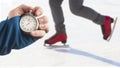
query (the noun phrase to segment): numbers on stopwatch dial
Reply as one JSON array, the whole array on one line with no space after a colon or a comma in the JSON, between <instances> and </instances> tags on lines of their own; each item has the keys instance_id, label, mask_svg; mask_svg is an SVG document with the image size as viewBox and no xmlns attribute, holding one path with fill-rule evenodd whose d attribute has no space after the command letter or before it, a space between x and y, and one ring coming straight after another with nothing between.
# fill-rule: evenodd
<instances>
[{"instance_id":1,"label":"numbers on stopwatch dial","mask_svg":"<svg viewBox=\"0 0 120 68\"><path fill-rule=\"evenodd\" d=\"M22 16L22 17L20 21L20 26L22 30L26 32L30 32L36 30L38 26L38 24L36 18L30 15L26 15Z\"/></svg>"}]
</instances>

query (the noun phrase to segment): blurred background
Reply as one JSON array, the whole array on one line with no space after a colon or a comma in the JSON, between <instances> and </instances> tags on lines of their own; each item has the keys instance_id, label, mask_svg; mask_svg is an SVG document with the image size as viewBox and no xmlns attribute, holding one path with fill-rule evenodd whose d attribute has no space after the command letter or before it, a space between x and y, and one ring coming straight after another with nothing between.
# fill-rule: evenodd
<instances>
[{"instance_id":1,"label":"blurred background","mask_svg":"<svg viewBox=\"0 0 120 68\"><path fill-rule=\"evenodd\" d=\"M84 1L84 5L92 8L100 13L104 15L108 15L114 18L117 17L118 17L118 19L116 27L110 42L108 42L102 39L102 35L100 26L95 24L91 21L88 20L81 17L76 16L71 13L69 7L69 0L64 0L63 4L62 5L64 13L65 19L65 23L67 31L68 36L68 40L67 44L71 45L69 49L48 49L43 46L44 40L48 38L54 34L55 33L54 22L51 13L49 5L49 0L3 0L1 1L0 2L0 21L7 19L7 16L10 10L22 4L24 4L32 6L39 6L44 9L44 14L48 16L50 31L44 38L40 39L34 43L27 47L19 50L11 50L13 51L9 54L5 56L0 56L0 67L13 66L17 66L21 67L28 66L28 67L35 66L120 66L120 23L119 16L120 18L120 8L119 10L120 4L120 0L86 0Z\"/></svg>"}]
</instances>

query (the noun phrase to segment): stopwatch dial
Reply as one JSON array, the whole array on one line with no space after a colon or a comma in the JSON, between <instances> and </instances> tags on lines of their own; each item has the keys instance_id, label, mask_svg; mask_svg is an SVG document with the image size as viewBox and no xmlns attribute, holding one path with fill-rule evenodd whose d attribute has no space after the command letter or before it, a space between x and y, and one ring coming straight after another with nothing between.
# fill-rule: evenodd
<instances>
[{"instance_id":1,"label":"stopwatch dial","mask_svg":"<svg viewBox=\"0 0 120 68\"><path fill-rule=\"evenodd\" d=\"M23 31L28 32L34 31L38 28L38 24L36 18L30 15L25 15L21 17L20 23L20 27Z\"/></svg>"}]
</instances>

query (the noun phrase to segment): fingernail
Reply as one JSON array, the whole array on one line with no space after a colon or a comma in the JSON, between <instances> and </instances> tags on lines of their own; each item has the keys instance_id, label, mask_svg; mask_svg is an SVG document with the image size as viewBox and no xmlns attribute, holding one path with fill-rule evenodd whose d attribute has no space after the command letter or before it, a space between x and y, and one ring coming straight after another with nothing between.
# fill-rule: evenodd
<instances>
[{"instance_id":1,"label":"fingernail","mask_svg":"<svg viewBox=\"0 0 120 68\"><path fill-rule=\"evenodd\" d=\"M40 14L40 12L35 13L37 14L38 17Z\"/></svg>"},{"instance_id":2,"label":"fingernail","mask_svg":"<svg viewBox=\"0 0 120 68\"><path fill-rule=\"evenodd\" d=\"M46 26L43 24L41 24L41 28L44 28Z\"/></svg>"},{"instance_id":3,"label":"fingernail","mask_svg":"<svg viewBox=\"0 0 120 68\"><path fill-rule=\"evenodd\" d=\"M44 19L40 19L40 21L44 21Z\"/></svg>"}]
</instances>

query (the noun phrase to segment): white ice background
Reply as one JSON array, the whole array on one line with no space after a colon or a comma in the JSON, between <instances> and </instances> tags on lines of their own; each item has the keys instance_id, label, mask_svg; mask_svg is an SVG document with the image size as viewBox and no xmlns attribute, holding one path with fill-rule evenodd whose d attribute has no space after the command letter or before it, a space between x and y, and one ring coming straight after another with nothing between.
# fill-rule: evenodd
<instances>
[{"instance_id":1,"label":"white ice background","mask_svg":"<svg viewBox=\"0 0 120 68\"><path fill-rule=\"evenodd\" d=\"M74 15L70 12L68 0L64 0L63 4L62 5L64 13L65 19L65 23L67 31L68 36L68 40L67 44L71 45L70 46L70 49L48 49L43 46L44 40L48 38L54 34L55 33L54 24L49 6L49 0L1 0L0 3L0 21L5 20L10 10L22 4L25 4L33 6L40 6L43 8L44 12L48 17L50 29L50 32L43 38L37 41L29 46L19 50L12 50L12 52L8 55L4 56L0 56L0 67L11 66L16 66L20 67L29 66L35 67L33 66L120 66L120 20L118 19L116 27L114 33L110 42L105 41L102 39L102 35L100 26L93 23L93 22L83 18ZM117 17L119 18L120 16L120 0L85 0L83 4L92 8L98 12L104 15L109 15L114 18Z\"/></svg>"}]
</instances>

